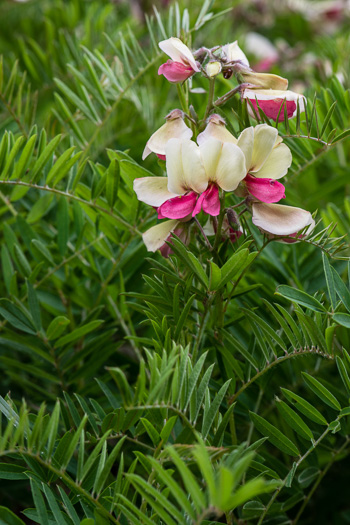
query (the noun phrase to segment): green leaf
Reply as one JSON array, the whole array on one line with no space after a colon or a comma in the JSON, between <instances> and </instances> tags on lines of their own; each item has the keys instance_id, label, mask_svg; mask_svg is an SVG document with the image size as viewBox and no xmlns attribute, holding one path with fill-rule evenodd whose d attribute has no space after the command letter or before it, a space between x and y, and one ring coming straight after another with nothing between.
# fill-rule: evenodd
<instances>
[{"instance_id":1,"label":"green leaf","mask_svg":"<svg viewBox=\"0 0 350 525\"><path fill-rule=\"evenodd\" d=\"M242 249L237 252L233 254L227 262L222 266L221 271L222 278L217 286L217 290L221 288L235 277L239 272L246 262L249 254L249 249Z\"/></svg>"},{"instance_id":2,"label":"green leaf","mask_svg":"<svg viewBox=\"0 0 350 525\"><path fill-rule=\"evenodd\" d=\"M42 152L39 157L36 161L31 171L31 179L34 184L38 178L39 178L43 169L46 165L53 154L59 143L61 139L61 135L57 135L59 136L54 137L51 141L45 148Z\"/></svg>"},{"instance_id":3,"label":"green leaf","mask_svg":"<svg viewBox=\"0 0 350 525\"><path fill-rule=\"evenodd\" d=\"M67 246L69 235L69 208L67 199L64 197L60 197L57 207L57 221L58 237L57 237L59 252L63 258L67 250Z\"/></svg>"},{"instance_id":4,"label":"green leaf","mask_svg":"<svg viewBox=\"0 0 350 525\"><path fill-rule=\"evenodd\" d=\"M202 426L202 438L205 440L209 432L216 416L220 408L222 402L225 396L227 390L232 379L228 379L220 389L212 402L208 411L204 411L204 414Z\"/></svg>"},{"instance_id":5,"label":"green leaf","mask_svg":"<svg viewBox=\"0 0 350 525\"><path fill-rule=\"evenodd\" d=\"M291 301L306 307L314 311L324 313L327 311L323 305L316 299L305 292L286 285L282 285L277 287L276 294L281 296Z\"/></svg>"},{"instance_id":6,"label":"green leaf","mask_svg":"<svg viewBox=\"0 0 350 525\"><path fill-rule=\"evenodd\" d=\"M42 218L48 211L50 209L53 198L53 193L46 193L41 197L37 200L31 208L27 217L28 224L33 224Z\"/></svg>"},{"instance_id":7,"label":"green leaf","mask_svg":"<svg viewBox=\"0 0 350 525\"><path fill-rule=\"evenodd\" d=\"M222 277L221 270L213 261L209 261L210 267L209 287L208 288L209 291L215 291L217 288Z\"/></svg>"},{"instance_id":8,"label":"green leaf","mask_svg":"<svg viewBox=\"0 0 350 525\"><path fill-rule=\"evenodd\" d=\"M336 306L336 292L335 287L332 270L330 265L328 259L327 255L323 252L322 251L323 264L325 275L327 286L329 296L332 308L334 310Z\"/></svg>"},{"instance_id":9,"label":"green leaf","mask_svg":"<svg viewBox=\"0 0 350 525\"><path fill-rule=\"evenodd\" d=\"M272 443L283 452L284 452L292 456L299 456L299 452L297 448L294 443L290 440L280 431L260 416L250 411L250 417L255 426L263 435L268 437L271 442Z\"/></svg>"},{"instance_id":10,"label":"green leaf","mask_svg":"<svg viewBox=\"0 0 350 525\"><path fill-rule=\"evenodd\" d=\"M1 506L0 507L0 524L3 525L25 525L25 523L9 509L5 507Z\"/></svg>"},{"instance_id":11,"label":"green leaf","mask_svg":"<svg viewBox=\"0 0 350 525\"><path fill-rule=\"evenodd\" d=\"M303 414L311 420L319 424L324 425L328 425L326 420L319 411L308 402L293 392L284 388L280 389L288 400L290 402Z\"/></svg>"},{"instance_id":12,"label":"green leaf","mask_svg":"<svg viewBox=\"0 0 350 525\"><path fill-rule=\"evenodd\" d=\"M36 335L34 328L29 321L18 308L14 305L7 299L0 299L0 315L10 323L13 327L22 331L29 334Z\"/></svg>"},{"instance_id":13,"label":"green leaf","mask_svg":"<svg viewBox=\"0 0 350 525\"><path fill-rule=\"evenodd\" d=\"M77 328L72 332L61 338L55 343L55 347L59 347L76 341L82 338L82 337L98 328L105 320L96 320Z\"/></svg>"},{"instance_id":14,"label":"green leaf","mask_svg":"<svg viewBox=\"0 0 350 525\"><path fill-rule=\"evenodd\" d=\"M28 300L29 308L33 321L33 323L35 327L38 331L40 331L42 326L41 323L41 316L39 302L36 293L33 286L30 281L27 280L27 284Z\"/></svg>"},{"instance_id":15,"label":"green leaf","mask_svg":"<svg viewBox=\"0 0 350 525\"><path fill-rule=\"evenodd\" d=\"M155 447L157 447L161 439L161 437L158 432L152 424L151 422L144 418L139 418L142 423L147 433L151 439Z\"/></svg>"},{"instance_id":16,"label":"green leaf","mask_svg":"<svg viewBox=\"0 0 350 525\"><path fill-rule=\"evenodd\" d=\"M328 405L332 408L338 411L342 410L339 402L331 392L320 383L317 379L305 372L302 372L302 375L306 383L313 392L322 400Z\"/></svg>"},{"instance_id":17,"label":"green leaf","mask_svg":"<svg viewBox=\"0 0 350 525\"><path fill-rule=\"evenodd\" d=\"M118 159L113 159L110 165L107 170L106 191L106 195L107 201L110 207L113 208L117 198L118 194L119 183L120 177L120 165Z\"/></svg>"},{"instance_id":18,"label":"green leaf","mask_svg":"<svg viewBox=\"0 0 350 525\"><path fill-rule=\"evenodd\" d=\"M313 467L308 467L301 472L298 477L298 481L303 488L307 488L318 476L320 472L319 468Z\"/></svg>"},{"instance_id":19,"label":"green leaf","mask_svg":"<svg viewBox=\"0 0 350 525\"><path fill-rule=\"evenodd\" d=\"M350 379L345 365L342 359L338 356L336 356L336 361L338 369L339 372L344 385L348 393L349 395L350 393Z\"/></svg>"},{"instance_id":20,"label":"green leaf","mask_svg":"<svg viewBox=\"0 0 350 525\"><path fill-rule=\"evenodd\" d=\"M19 465L8 463L0 463L0 479L14 480L27 479L28 479L27 475L24 473L27 469L27 467L23 467Z\"/></svg>"},{"instance_id":21,"label":"green leaf","mask_svg":"<svg viewBox=\"0 0 350 525\"><path fill-rule=\"evenodd\" d=\"M334 268L332 268L332 270L336 292L338 294L339 298L349 313L350 311L350 294L349 290L346 286L341 278Z\"/></svg>"},{"instance_id":22,"label":"green leaf","mask_svg":"<svg viewBox=\"0 0 350 525\"><path fill-rule=\"evenodd\" d=\"M333 315L333 320L337 323L347 328L350 328L350 316L349 314L341 313L337 313Z\"/></svg>"},{"instance_id":23,"label":"green leaf","mask_svg":"<svg viewBox=\"0 0 350 525\"><path fill-rule=\"evenodd\" d=\"M53 340L59 337L64 331L67 325L70 324L70 320L63 316L59 316L54 319L51 322L46 332L48 340Z\"/></svg>"},{"instance_id":24,"label":"green leaf","mask_svg":"<svg viewBox=\"0 0 350 525\"><path fill-rule=\"evenodd\" d=\"M32 156L34 149L37 135L33 135L27 142L18 161L15 172L12 178L20 180L28 166Z\"/></svg>"},{"instance_id":25,"label":"green leaf","mask_svg":"<svg viewBox=\"0 0 350 525\"><path fill-rule=\"evenodd\" d=\"M283 401L276 397L278 411L288 424L294 430L302 437L309 440L313 440L313 434L309 428L298 414Z\"/></svg>"}]
</instances>

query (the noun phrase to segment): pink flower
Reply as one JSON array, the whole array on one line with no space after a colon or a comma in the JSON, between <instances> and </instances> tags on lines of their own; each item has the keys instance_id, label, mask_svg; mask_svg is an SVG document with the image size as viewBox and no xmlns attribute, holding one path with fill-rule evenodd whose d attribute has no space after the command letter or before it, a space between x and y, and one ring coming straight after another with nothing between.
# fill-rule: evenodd
<instances>
[{"instance_id":1,"label":"pink flower","mask_svg":"<svg viewBox=\"0 0 350 525\"><path fill-rule=\"evenodd\" d=\"M242 97L244 99L248 99L256 112L254 113L250 105L247 106L249 114L254 118L258 117L260 121L259 115L258 106L263 110L267 117L276 120L279 113L279 122L284 120L285 107L286 107L288 119L295 117L297 113L297 105L299 100L299 106L300 112L305 111L305 102L306 100L304 96L288 90L284 91L268 89L264 90L260 89L250 90L248 89L243 92Z\"/></svg>"},{"instance_id":2,"label":"pink flower","mask_svg":"<svg viewBox=\"0 0 350 525\"><path fill-rule=\"evenodd\" d=\"M169 81L175 83L184 81L200 70L199 66L190 50L180 39L173 37L169 38L169 39L159 42L160 49L166 53L171 59L159 67L158 72L159 75L163 74Z\"/></svg>"}]
</instances>

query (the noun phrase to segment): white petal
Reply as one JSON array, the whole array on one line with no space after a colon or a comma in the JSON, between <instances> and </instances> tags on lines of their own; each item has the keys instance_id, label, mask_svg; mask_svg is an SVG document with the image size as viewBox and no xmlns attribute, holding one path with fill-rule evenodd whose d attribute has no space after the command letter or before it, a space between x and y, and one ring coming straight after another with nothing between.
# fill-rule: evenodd
<instances>
[{"instance_id":1,"label":"white petal","mask_svg":"<svg viewBox=\"0 0 350 525\"><path fill-rule=\"evenodd\" d=\"M246 166L244 153L242 151L237 145L230 143L225 143L222 147L222 151L219 160L216 171L215 179L218 185L225 191L232 191L236 189L239 183L246 175Z\"/></svg>"},{"instance_id":2,"label":"white petal","mask_svg":"<svg viewBox=\"0 0 350 525\"><path fill-rule=\"evenodd\" d=\"M160 223L146 231L142 236L148 251L154 252L160 248L164 244L170 233L174 231L180 221L174 219L166 221Z\"/></svg>"},{"instance_id":3,"label":"white petal","mask_svg":"<svg viewBox=\"0 0 350 525\"><path fill-rule=\"evenodd\" d=\"M265 178L278 179L284 176L287 172L292 162L292 155L290 149L284 144L279 144L272 149L272 151L266 161L258 172L254 172L255 177Z\"/></svg>"},{"instance_id":4,"label":"white petal","mask_svg":"<svg viewBox=\"0 0 350 525\"><path fill-rule=\"evenodd\" d=\"M147 147L151 152L157 153L155 154L165 155L165 147L168 141L172 138L179 138L190 139L193 133L191 129L187 126L182 118L177 118L175 119L167 120L165 124L158 129L150 138L147 143L144 153L144 155ZM148 152L146 156L149 154Z\"/></svg>"},{"instance_id":5,"label":"white petal","mask_svg":"<svg viewBox=\"0 0 350 525\"><path fill-rule=\"evenodd\" d=\"M203 163L207 177L207 181L216 181L216 177L217 169L220 157L222 153L223 142L219 141L214 138L210 138L202 143L199 147Z\"/></svg>"},{"instance_id":6,"label":"white petal","mask_svg":"<svg viewBox=\"0 0 350 525\"><path fill-rule=\"evenodd\" d=\"M144 149L142 156L142 160L145 160L152 152L152 150L148 147L147 143Z\"/></svg>"},{"instance_id":7,"label":"white petal","mask_svg":"<svg viewBox=\"0 0 350 525\"><path fill-rule=\"evenodd\" d=\"M187 191L192 190L198 193L202 193L208 187L208 178L204 168L200 153L199 147L191 140L170 139L166 146L166 166L168 177L168 190L181 196Z\"/></svg>"},{"instance_id":8,"label":"white petal","mask_svg":"<svg viewBox=\"0 0 350 525\"><path fill-rule=\"evenodd\" d=\"M229 132L225 126L220 124L216 124L213 122L209 122L207 126L203 132L198 135L197 139L197 143L200 145L207 141L208 139L213 138L218 140L222 142L229 142L237 144L237 139Z\"/></svg>"},{"instance_id":9,"label":"white petal","mask_svg":"<svg viewBox=\"0 0 350 525\"><path fill-rule=\"evenodd\" d=\"M195 59L192 53L188 47L179 39L175 37L168 38L170 39L159 42L159 46L161 50L167 54L173 61L179 62L185 65L190 65L195 72L200 70L196 63Z\"/></svg>"},{"instance_id":10,"label":"white petal","mask_svg":"<svg viewBox=\"0 0 350 525\"><path fill-rule=\"evenodd\" d=\"M253 214L252 221L258 228L265 232L280 236L285 236L293 234L314 223L311 215L308 211L295 207L276 204L256 203L252 207Z\"/></svg>"},{"instance_id":11,"label":"white petal","mask_svg":"<svg viewBox=\"0 0 350 525\"><path fill-rule=\"evenodd\" d=\"M222 48L223 53L228 62L237 61L239 61L246 66L249 67L249 62L246 56L240 48L236 40L235 42L228 44L224 45Z\"/></svg>"},{"instance_id":12,"label":"white petal","mask_svg":"<svg viewBox=\"0 0 350 525\"><path fill-rule=\"evenodd\" d=\"M254 142L254 127L250 127L243 130L238 139L237 145L241 148L245 156L246 162L246 167L248 171L251 164Z\"/></svg>"},{"instance_id":13,"label":"white petal","mask_svg":"<svg viewBox=\"0 0 350 525\"><path fill-rule=\"evenodd\" d=\"M248 171L254 173L260 170L263 165L269 156L275 144L278 133L277 129L267 125L268 124L262 124L254 127L254 144L251 162L249 168L248 166Z\"/></svg>"},{"instance_id":14,"label":"white petal","mask_svg":"<svg viewBox=\"0 0 350 525\"><path fill-rule=\"evenodd\" d=\"M168 177L144 177L142 178L138 178L134 180L134 190L139 200L151 206L158 207L171 198L176 197L177 195L168 191Z\"/></svg>"}]
</instances>

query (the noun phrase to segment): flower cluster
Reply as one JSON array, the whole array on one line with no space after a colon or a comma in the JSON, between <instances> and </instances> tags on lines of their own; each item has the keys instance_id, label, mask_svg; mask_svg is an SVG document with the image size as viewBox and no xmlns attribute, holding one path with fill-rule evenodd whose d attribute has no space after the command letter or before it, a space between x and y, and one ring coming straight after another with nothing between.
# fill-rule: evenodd
<instances>
[{"instance_id":1,"label":"flower cluster","mask_svg":"<svg viewBox=\"0 0 350 525\"><path fill-rule=\"evenodd\" d=\"M299 208L275 204L285 197L285 187L279 180L286 175L293 159L290 150L280 137L277 129L264 123L244 129L237 139L230 133L223 118L214 111L214 104L202 127L181 110L175 109L167 115L165 124L149 138L143 154L143 159L153 152L166 163L166 176L134 179L134 189L139 200L155 208L159 219L166 219L144 233L143 238L149 251L161 250L164 256L170 255L170 248L164 241L169 240L173 232L185 242L189 240L189 225L196 221L204 235L216 234L219 223L221 229L220 234L234 241L242 234L239 216L233 208L224 208L225 193L234 193L244 199L233 207L241 206L252 214L252 221L263 233L291 243L301 229L313 228L314 222L310 213ZM292 118L296 113L298 103L300 111L304 108L303 96L287 91L287 81L281 77L264 73L257 73L251 70L247 59L237 43L229 44L213 52L202 48L194 55L186 45L175 37L159 43L160 48L172 58L159 68L159 74L163 74L170 82L182 82L200 71L209 79L222 72L227 78L234 73L241 82L241 97L250 99L250 110L257 118L259 106L270 118L277 119L282 112L281 106L285 104L288 118ZM199 226L196 216L202 212L210 217L204 229ZM209 59L205 65L203 57L208 55ZM192 129L186 124L185 119L191 124Z\"/></svg>"}]
</instances>

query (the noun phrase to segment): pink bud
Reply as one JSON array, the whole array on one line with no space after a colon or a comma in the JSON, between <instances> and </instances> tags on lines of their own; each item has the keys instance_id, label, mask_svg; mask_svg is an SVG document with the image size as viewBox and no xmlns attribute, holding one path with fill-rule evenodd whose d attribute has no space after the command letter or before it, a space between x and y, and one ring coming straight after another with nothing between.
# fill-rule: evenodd
<instances>
[{"instance_id":1,"label":"pink bud","mask_svg":"<svg viewBox=\"0 0 350 525\"><path fill-rule=\"evenodd\" d=\"M267 178L262 178L251 176L249 173L244 180L249 193L261 201L267 203L273 203L277 202L283 198L285 198L285 189L284 185L273 179Z\"/></svg>"},{"instance_id":2,"label":"pink bud","mask_svg":"<svg viewBox=\"0 0 350 525\"><path fill-rule=\"evenodd\" d=\"M164 75L168 81L175 83L182 82L186 80L196 72L191 66L182 64L182 63L169 60L160 66L158 70L158 75Z\"/></svg>"}]
</instances>

